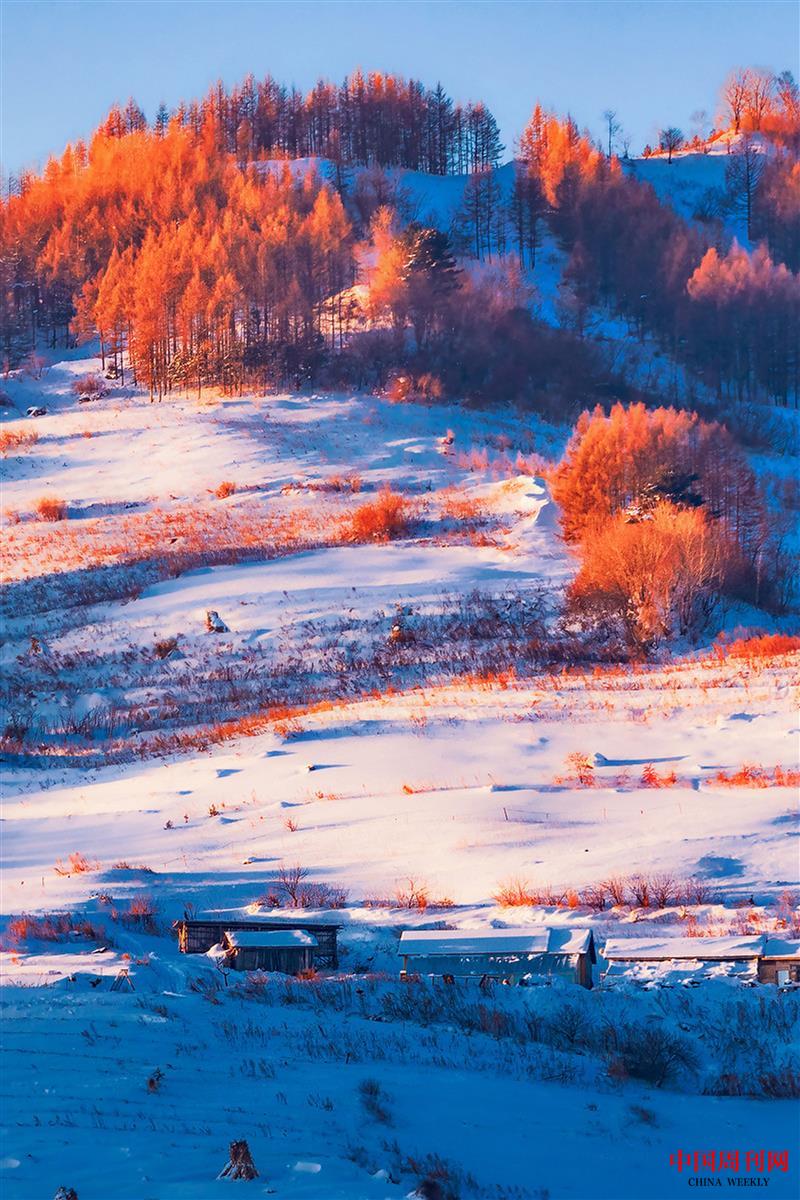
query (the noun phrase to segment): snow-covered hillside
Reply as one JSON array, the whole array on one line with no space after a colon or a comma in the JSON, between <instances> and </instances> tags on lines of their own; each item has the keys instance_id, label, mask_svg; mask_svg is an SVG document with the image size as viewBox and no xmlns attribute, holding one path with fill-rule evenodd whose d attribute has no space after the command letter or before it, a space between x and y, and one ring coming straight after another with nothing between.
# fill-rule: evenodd
<instances>
[{"instance_id":1,"label":"snow-covered hillside","mask_svg":"<svg viewBox=\"0 0 800 1200\"><path fill-rule=\"evenodd\" d=\"M72 379L99 364L75 354L37 379L12 375L2 431L37 434L7 451L5 461L4 725L24 735L4 764L2 914L35 916L6 929L2 962L5 1069L3 1197L32 1200L69 1184L83 1200L211 1200L237 1186L217 1179L232 1139L246 1137L260 1174L251 1191L301 1200L377 1200L407 1196L423 1178L439 1180L445 1196L572 1200L684 1196L687 1178L669 1164L677 1150L785 1149L794 1143L796 1112L779 1085L798 1035L796 995L720 982L697 990L588 992L568 985L481 991L398 982L397 936L403 927L592 926L599 941L657 926L660 935L796 930L797 839L795 653L730 655L705 648L649 668L548 669L526 648L574 571L543 476L568 433L531 417L341 394L176 397L154 405L132 387L82 406L69 393ZM338 906L302 914L343 923L341 969L304 982L222 977L211 957L179 955L170 924L186 912L266 913L283 865L299 864ZM623 1070L608 1049L607 1030L632 1027L668 1033L682 1063L663 1080ZM674 880L668 903L589 906L590 888L637 874ZM406 525L385 543L354 534L356 513L388 486L404 498ZM41 913L72 912L75 932L51 941ZM796 1171L769 1175L770 1195L795 1195ZM64 520L40 519L42 497L64 502ZM121 967L128 968L136 991L109 989ZM227 629L208 632L207 611L216 611ZM505 904L515 887L530 895L523 906ZM35 420L19 415L36 402L49 411Z\"/></svg>"}]
</instances>

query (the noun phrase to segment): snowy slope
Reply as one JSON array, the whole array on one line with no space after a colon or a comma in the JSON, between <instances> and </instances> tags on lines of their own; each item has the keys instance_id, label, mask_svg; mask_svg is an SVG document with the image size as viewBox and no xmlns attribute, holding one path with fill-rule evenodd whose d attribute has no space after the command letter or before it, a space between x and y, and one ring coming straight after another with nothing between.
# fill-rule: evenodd
<instances>
[{"instance_id":1,"label":"snowy slope","mask_svg":"<svg viewBox=\"0 0 800 1200\"><path fill-rule=\"evenodd\" d=\"M709 990L652 993L500 988L490 996L397 982L397 932L408 927L580 926L606 935L748 934L796 927L796 789L723 782L747 761L790 769L796 764L795 655L767 661L720 660L706 653L635 671L492 670L510 630L518 643L540 591L546 609L573 572L542 472L561 449L567 431L515 414L393 403L358 395L176 397L152 406L130 388L86 407L71 400L69 381L92 365L75 357L36 381L14 376L5 385L18 412L38 400L49 414L32 422L9 416L3 429L36 429L40 439L4 459L7 597L3 674L19 692L3 723L26 713L42 756L3 763L3 916L70 910L95 925L94 933L38 941L35 925L2 943L4 1070L2 1189L8 1200L33 1200L71 1184L83 1200L210 1200L236 1186L217 1179L232 1139L246 1136L261 1175L251 1191L304 1200L377 1200L407 1196L422 1176L439 1173L460 1197L639 1199L684 1196L686 1184L668 1160L680 1149L787 1148L796 1120L790 1101L712 1094L726 1068L760 1089L764 1037L780 1074L797 1038L795 997L718 982ZM186 908L252 914L275 887L281 863L304 865L311 881L346 890L346 907L309 914L343 922L340 976L303 983L223 980L212 959L179 955L169 926ZM599 1034L608 1022L663 1028L690 1041L699 1059L662 1086L620 1075ZM647 909L628 904L594 914L577 893L607 878L636 872L699 880L704 899ZM412 518L405 534L386 543L353 543L335 532L388 483L407 498ZM512 908L493 898L512 876L537 893L536 902ZM34 514L43 493L65 500L69 519L44 523ZM427 910L397 907L410 882L428 893ZM445 655L475 615L481 618L457 664ZM797 1175L772 1172L771 1195L795 1195ZM112 753L89 713L113 715ZM217 535L226 530L254 536L246 555ZM122 965L130 970L136 992L109 990ZM217 609L229 632L206 633L206 609ZM359 1086L377 1078L380 1102L369 1106ZM145 897L154 908L152 927L131 906ZM159 659L154 645L173 636L177 651ZM589 781L576 775L574 754L589 764ZM224 479L237 486L226 499L213 494ZM398 622L412 640L393 642ZM150 570L158 550L168 569Z\"/></svg>"}]
</instances>

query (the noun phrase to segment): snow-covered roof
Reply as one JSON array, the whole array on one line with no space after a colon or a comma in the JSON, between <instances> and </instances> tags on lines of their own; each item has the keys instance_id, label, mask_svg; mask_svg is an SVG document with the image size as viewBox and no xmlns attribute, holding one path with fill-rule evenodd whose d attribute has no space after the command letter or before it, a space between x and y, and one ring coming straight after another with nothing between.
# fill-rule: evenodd
<instances>
[{"instance_id":1,"label":"snow-covered roof","mask_svg":"<svg viewBox=\"0 0 800 1200\"><path fill-rule=\"evenodd\" d=\"M227 931L225 935L232 948L259 948L282 949L305 947L316 947L318 943L316 938L305 930L291 929L277 931Z\"/></svg>"},{"instance_id":2,"label":"snow-covered roof","mask_svg":"<svg viewBox=\"0 0 800 1200\"><path fill-rule=\"evenodd\" d=\"M547 953L571 955L588 952L591 940L591 930L541 927L517 929L458 930L407 930L402 932L398 950L399 954L432 956L510 953L539 954Z\"/></svg>"},{"instance_id":3,"label":"snow-covered roof","mask_svg":"<svg viewBox=\"0 0 800 1200\"><path fill-rule=\"evenodd\" d=\"M800 940L790 940L768 937L766 943L763 954L764 958L796 958L800 959Z\"/></svg>"},{"instance_id":4,"label":"snow-covered roof","mask_svg":"<svg viewBox=\"0 0 800 1200\"><path fill-rule=\"evenodd\" d=\"M607 960L692 960L697 961L720 960L741 960L761 957L766 939L762 936L748 937L680 937L650 938L608 938L601 955Z\"/></svg>"},{"instance_id":5,"label":"snow-covered roof","mask_svg":"<svg viewBox=\"0 0 800 1200\"><path fill-rule=\"evenodd\" d=\"M737 983L754 984L757 980L758 965L755 960L741 961L699 961L670 959L665 961L612 962L603 976L604 986L633 985L649 989L679 986L690 986L711 981L727 981Z\"/></svg>"}]
</instances>

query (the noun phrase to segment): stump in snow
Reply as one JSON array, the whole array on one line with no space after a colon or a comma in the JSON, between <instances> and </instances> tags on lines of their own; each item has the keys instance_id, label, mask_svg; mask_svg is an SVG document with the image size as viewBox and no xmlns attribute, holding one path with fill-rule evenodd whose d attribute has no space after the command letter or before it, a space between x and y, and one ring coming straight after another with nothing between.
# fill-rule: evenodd
<instances>
[{"instance_id":1,"label":"stump in snow","mask_svg":"<svg viewBox=\"0 0 800 1200\"><path fill-rule=\"evenodd\" d=\"M218 1178L224 1178L252 1180L258 1176L258 1172L255 1166L246 1140L230 1142L229 1161Z\"/></svg>"},{"instance_id":2,"label":"stump in snow","mask_svg":"<svg viewBox=\"0 0 800 1200\"><path fill-rule=\"evenodd\" d=\"M72 1188L67 1188L62 1186L57 1189L53 1200L78 1200L78 1193Z\"/></svg>"},{"instance_id":3,"label":"stump in snow","mask_svg":"<svg viewBox=\"0 0 800 1200\"><path fill-rule=\"evenodd\" d=\"M230 631L216 610L207 610L205 619L206 623L206 628L208 632L222 633Z\"/></svg>"}]
</instances>

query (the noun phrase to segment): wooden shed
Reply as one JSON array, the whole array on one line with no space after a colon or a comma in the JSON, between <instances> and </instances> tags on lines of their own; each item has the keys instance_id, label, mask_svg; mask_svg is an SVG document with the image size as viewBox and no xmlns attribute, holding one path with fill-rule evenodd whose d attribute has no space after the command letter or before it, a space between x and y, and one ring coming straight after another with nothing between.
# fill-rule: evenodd
<instances>
[{"instance_id":1,"label":"wooden shed","mask_svg":"<svg viewBox=\"0 0 800 1200\"><path fill-rule=\"evenodd\" d=\"M649 986L694 985L711 979L732 978L744 983L756 983L759 976L759 961L763 953L765 940L764 936L726 937L666 937L656 938L608 938L601 953L608 966L602 977L604 983L626 982Z\"/></svg>"},{"instance_id":2,"label":"wooden shed","mask_svg":"<svg viewBox=\"0 0 800 1200\"><path fill-rule=\"evenodd\" d=\"M597 961L592 930L541 927L518 929L495 929L464 931L412 930L402 931L398 952L403 960L402 977L414 974L455 978L488 978L510 983L527 982L537 976L563 979L591 989L592 983L592 964Z\"/></svg>"},{"instance_id":3,"label":"wooden shed","mask_svg":"<svg viewBox=\"0 0 800 1200\"><path fill-rule=\"evenodd\" d=\"M315 965L338 969L338 936L339 924L286 920L260 920L256 918L238 920L211 915L206 917L179 920L174 926L177 931L180 952L185 953L205 953L213 946L222 942L223 935L227 932L255 932L303 930L316 938Z\"/></svg>"},{"instance_id":4,"label":"wooden shed","mask_svg":"<svg viewBox=\"0 0 800 1200\"><path fill-rule=\"evenodd\" d=\"M800 941L768 937L758 967L758 977L761 982L788 985L794 983L800 984Z\"/></svg>"},{"instance_id":5,"label":"wooden shed","mask_svg":"<svg viewBox=\"0 0 800 1200\"><path fill-rule=\"evenodd\" d=\"M314 966L314 954L318 946L317 939L310 933L296 928L279 931L225 931L221 942L227 964L237 971L261 970L293 975Z\"/></svg>"}]
</instances>

